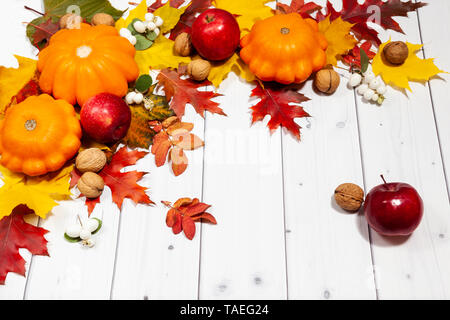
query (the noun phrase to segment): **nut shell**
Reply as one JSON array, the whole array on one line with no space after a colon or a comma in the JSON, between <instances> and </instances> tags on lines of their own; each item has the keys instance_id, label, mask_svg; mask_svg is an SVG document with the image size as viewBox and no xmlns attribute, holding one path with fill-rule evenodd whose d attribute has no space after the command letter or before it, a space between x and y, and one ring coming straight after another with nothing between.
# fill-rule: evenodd
<instances>
[{"instance_id":1,"label":"nut shell","mask_svg":"<svg viewBox=\"0 0 450 320\"><path fill-rule=\"evenodd\" d=\"M98 13L94 15L91 20L91 24L95 26L98 25L102 25L115 26L115 22L113 17L111 15L104 13Z\"/></svg>"},{"instance_id":2,"label":"nut shell","mask_svg":"<svg viewBox=\"0 0 450 320\"><path fill-rule=\"evenodd\" d=\"M323 69L319 71L318 71L315 76L314 83L315 87L321 92L328 94L332 94L336 91L339 86L340 82L340 78L339 74L332 69Z\"/></svg>"},{"instance_id":3,"label":"nut shell","mask_svg":"<svg viewBox=\"0 0 450 320\"><path fill-rule=\"evenodd\" d=\"M193 79L197 81L202 81L206 79L208 77L211 70L211 65L209 61L201 59L197 59L190 62L187 68L187 72L189 76Z\"/></svg>"},{"instance_id":4,"label":"nut shell","mask_svg":"<svg viewBox=\"0 0 450 320\"><path fill-rule=\"evenodd\" d=\"M81 24L83 20L80 16L73 13L67 13L61 17L59 21L59 25L61 29L79 29Z\"/></svg>"},{"instance_id":5,"label":"nut shell","mask_svg":"<svg viewBox=\"0 0 450 320\"><path fill-rule=\"evenodd\" d=\"M174 50L177 55L183 56L185 57L191 55L192 51L192 44L190 35L187 33L183 32L178 35L175 40L174 45Z\"/></svg>"},{"instance_id":6,"label":"nut shell","mask_svg":"<svg viewBox=\"0 0 450 320\"><path fill-rule=\"evenodd\" d=\"M401 65L405 62L408 57L409 53L409 50L407 46L404 42L398 41L394 41L396 42L391 42L386 45L383 50L383 54L386 60L390 63L396 65Z\"/></svg>"},{"instance_id":7,"label":"nut shell","mask_svg":"<svg viewBox=\"0 0 450 320\"><path fill-rule=\"evenodd\" d=\"M95 198L99 197L102 193L104 188L104 181L102 177L95 173L91 172L87 172L83 174L78 182L77 186L79 190L82 194L88 198Z\"/></svg>"},{"instance_id":8,"label":"nut shell","mask_svg":"<svg viewBox=\"0 0 450 320\"><path fill-rule=\"evenodd\" d=\"M81 173L88 172L98 172L103 169L106 164L107 160L105 153L101 150L97 148L91 148L82 151L78 155L76 159L76 167Z\"/></svg>"},{"instance_id":9,"label":"nut shell","mask_svg":"<svg viewBox=\"0 0 450 320\"><path fill-rule=\"evenodd\" d=\"M364 200L364 192L359 186L352 183L344 183L337 187L335 191L334 197L337 204L343 209L350 212L355 212L359 210Z\"/></svg>"}]
</instances>

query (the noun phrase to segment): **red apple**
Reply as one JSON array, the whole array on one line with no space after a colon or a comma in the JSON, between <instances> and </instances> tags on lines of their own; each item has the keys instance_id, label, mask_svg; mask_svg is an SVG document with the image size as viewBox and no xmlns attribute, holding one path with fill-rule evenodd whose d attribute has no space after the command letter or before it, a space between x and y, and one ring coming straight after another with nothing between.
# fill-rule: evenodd
<instances>
[{"instance_id":1,"label":"red apple","mask_svg":"<svg viewBox=\"0 0 450 320\"><path fill-rule=\"evenodd\" d=\"M131 121L131 112L129 106L125 103L123 99L115 95L108 93L101 93L88 99L82 107L80 114L80 121L84 132L94 140L103 143L108 143L115 142L121 139L127 134Z\"/></svg>"},{"instance_id":2,"label":"red apple","mask_svg":"<svg viewBox=\"0 0 450 320\"><path fill-rule=\"evenodd\" d=\"M376 231L382 235L389 236L406 236L412 234L420 223L423 215L423 202L419 194L411 185L404 183L387 183L382 176L384 183L373 188L366 197L364 205L364 210L365 216L370 226Z\"/></svg>"},{"instance_id":3,"label":"red apple","mask_svg":"<svg viewBox=\"0 0 450 320\"><path fill-rule=\"evenodd\" d=\"M192 26L191 37L193 45L201 56L208 60L215 61L225 60L231 57L238 47L240 40L240 29L236 20L232 14L222 9L208 9L198 16Z\"/></svg>"}]
</instances>

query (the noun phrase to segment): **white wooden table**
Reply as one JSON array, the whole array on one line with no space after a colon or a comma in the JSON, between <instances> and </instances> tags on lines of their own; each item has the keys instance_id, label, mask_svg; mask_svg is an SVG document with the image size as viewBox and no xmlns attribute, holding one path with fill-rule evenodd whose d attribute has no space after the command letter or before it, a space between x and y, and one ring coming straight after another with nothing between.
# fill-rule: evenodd
<instances>
[{"instance_id":1,"label":"white wooden table","mask_svg":"<svg viewBox=\"0 0 450 320\"><path fill-rule=\"evenodd\" d=\"M75 214L88 215L81 199L64 203L55 209L48 219L39 221L39 225L51 231L48 235L50 257L32 256L25 250L20 250L27 261L27 278L9 273L5 286L0 286L0 299L272 299L450 299L450 206L446 168L450 168L450 111L448 82L436 79L425 85L412 84L413 92L409 98L391 89L382 108L366 104L343 84L333 96L319 96L313 92L310 80L301 91L313 100L303 105L313 118L299 121L303 127L301 143L278 131L271 135L263 122L251 126L250 106L256 102L248 98L253 87L231 74L220 88L220 104L229 117L207 114L205 121L189 109L186 120L195 122L195 132L206 141L205 148L189 153L189 169L176 179L167 165L156 169L152 154L139 162L139 169L151 172L141 183L150 188L151 198L159 204L153 207L137 206L126 200L121 214L116 206L106 201L95 209L93 215L103 219L103 227L97 238L97 246L86 250L63 239L65 225L75 221ZM391 181L408 182L417 188L425 202L425 215L420 227L410 238L401 241L384 238L369 229L363 216L344 213L331 201L335 187L344 182L354 182L369 190L380 183L380 173ZM382 41L390 38L424 44L423 56L436 58L436 65L450 72L450 48L447 35L450 31L450 1L434 0L409 18L397 18L407 35L382 31ZM25 36L25 23L36 17L22 6L41 8L41 0L14 0L0 3L0 22L3 43L0 55L2 64L15 65L11 53L32 57L37 56ZM181 235L175 236L165 225L165 209L158 201L163 200L173 201L184 196L197 197L214 206L211 211L218 220L218 226L200 225L193 242ZM110 1L120 10L128 7L126 0ZM104 199L111 198L107 191Z\"/></svg>"}]
</instances>

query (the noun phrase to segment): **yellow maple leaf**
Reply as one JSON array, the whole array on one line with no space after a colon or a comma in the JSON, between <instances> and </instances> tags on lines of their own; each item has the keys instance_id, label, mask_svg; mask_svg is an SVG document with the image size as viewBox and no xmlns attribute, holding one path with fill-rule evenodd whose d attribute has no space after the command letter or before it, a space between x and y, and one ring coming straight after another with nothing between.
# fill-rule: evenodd
<instances>
[{"instance_id":1,"label":"yellow maple leaf","mask_svg":"<svg viewBox=\"0 0 450 320\"><path fill-rule=\"evenodd\" d=\"M337 65L337 61L342 55L346 54L349 50L353 49L357 42L353 35L350 34L350 29L352 28L353 24L345 21L340 17L330 22L330 15L327 18L319 22L319 31L324 34L328 42L328 47L326 51L327 59L327 63L335 66Z\"/></svg>"},{"instance_id":2,"label":"yellow maple leaf","mask_svg":"<svg viewBox=\"0 0 450 320\"><path fill-rule=\"evenodd\" d=\"M170 5L170 1L168 1L165 5L155 10L154 15L162 18L164 22L160 29L161 33L164 34L168 32L173 29L178 22L180 18L180 16L184 13L187 8L187 6L185 6L181 8L174 8Z\"/></svg>"},{"instance_id":3,"label":"yellow maple leaf","mask_svg":"<svg viewBox=\"0 0 450 320\"><path fill-rule=\"evenodd\" d=\"M214 0L215 7L225 10L235 15L240 15L236 18L242 31L249 31L257 20L264 19L273 16L273 13L271 8L265 5L267 3L272 1L270 0Z\"/></svg>"},{"instance_id":4,"label":"yellow maple leaf","mask_svg":"<svg viewBox=\"0 0 450 320\"><path fill-rule=\"evenodd\" d=\"M391 64L385 60L382 53L384 48L391 40L389 41L381 45L377 54L373 60L372 66L373 72L377 75L381 75L385 83L404 89L407 89L412 92L409 83L411 81L423 82L428 81L431 77L444 72L437 67L434 63L434 59L421 59L415 53L422 48L422 44L414 44L406 42L409 50L409 54L404 64L399 66Z\"/></svg>"},{"instance_id":5,"label":"yellow maple leaf","mask_svg":"<svg viewBox=\"0 0 450 320\"><path fill-rule=\"evenodd\" d=\"M175 55L173 49L174 42L161 35L156 38L156 39L153 45L149 48L145 50L136 52L135 59L139 67L141 74L147 74L150 68L154 69L177 68L180 63L189 63L190 59L189 57L183 57ZM154 14L160 16L164 21L163 27L166 28L172 29L178 21L180 16L187 7L180 9L170 8L163 8L169 6L169 2L163 7L159 8ZM144 20L147 12L147 5L145 0L143 0L135 9L131 10L127 18L121 18L116 23L116 29L126 28L135 18ZM176 15L173 17L169 16L172 14ZM161 9L159 13L157 11Z\"/></svg>"},{"instance_id":6,"label":"yellow maple leaf","mask_svg":"<svg viewBox=\"0 0 450 320\"><path fill-rule=\"evenodd\" d=\"M67 199L71 194L69 189L70 183L70 174L73 169L73 165L68 165L56 173L52 173L41 177L28 177L22 174L13 173L0 165L0 172L2 173L4 185L0 189L0 219L10 214L15 207L21 204L27 205L30 209L34 210L35 214L43 218L58 204L55 200L60 200Z\"/></svg>"},{"instance_id":7,"label":"yellow maple leaf","mask_svg":"<svg viewBox=\"0 0 450 320\"><path fill-rule=\"evenodd\" d=\"M228 73L233 71L237 75L249 82L253 81L256 79L253 73L249 69L247 65L242 61L237 53L236 53L225 62L219 63L212 63L212 67L208 79L218 89L223 80L227 77Z\"/></svg>"},{"instance_id":8,"label":"yellow maple leaf","mask_svg":"<svg viewBox=\"0 0 450 320\"><path fill-rule=\"evenodd\" d=\"M11 100L11 98L17 94L33 76L36 70L37 61L32 59L27 58L15 55L16 59L17 59L19 64L19 68L6 68L0 65L0 113L3 113L5 108Z\"/></svg>"}]
</instances>

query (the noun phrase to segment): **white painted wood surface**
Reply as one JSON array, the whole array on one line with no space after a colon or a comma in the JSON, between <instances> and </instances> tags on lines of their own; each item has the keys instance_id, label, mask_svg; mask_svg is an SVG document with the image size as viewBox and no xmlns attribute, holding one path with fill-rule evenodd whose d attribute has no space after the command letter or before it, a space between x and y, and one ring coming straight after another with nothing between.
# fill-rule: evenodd
<instances>
[{"instance_id":1,"label":"white painted wood surface","mask_svg":"<svg viewBox=\"0 0 450 320\"><path fill-rule=\"evenodd\" d=\"M249 98L252 87L231 74L218 90L225 96L216 99L229 117L207 114L204 120L188 107L186 121L195 122L195 133L205 140L206 147L189 153L189 168L181 177L174 177L169 166L156 168L151 154L131 168L151 172L142 182L156 206L136 206L126 199L122 213L107 201L96 208L93 215L103 218L103 228L96 237L97 245L88 251L63 239L64 227L78 215L87 216L81 199L63 203L45 220L38 221L41 226L51 231L47 236L51 258L30 255L26 250L20 250L27 262L27 278L9 273L5 286L0 286L0 299L263 299L450 299L450 244L449 240L450 216L448 185L444 168L450 168L450 114L447 101L448 83L436 78L426 85L413 85L414 94L407 96L391 90L382 108L361 102L361 97L345 87L345 78L337 94L326 96L316 94L309 81L300 91L314 100L302 104L313 117L299 122L303 126L301 143L279 130L270 136L264 122L251 126L250 106L256 101ZM342 182L353 182L365 187L366 192L379 183L379 174L384 174L388 180L408 182L418 189L425 202L425 217L418 230L409 239L386 239L369 230L363 215L348 215L335 206L332 197L335 187ZM392 32L382 32L382 38L405 39L415 44L423 41L425 57L436 57L437 66L450 71L450 46L442 39L449 30L450 3L444 0L433 0L429 6L398 20L407 36ZM195 239L189 242L183 235L174 236L165 225L166 210L160 200L174 201L183 196L198 197L213 206L211 212L218 219L218 226L199 225ZM8 48L0 52L0 63L14 66L13 53L30 57L37 55L24 36L24 23L35 16L22 8L26 5L40 9L41 0L18 0L1 3L0 22ZM113 0L112 4L121 9L128 7L127 0ZM111 198L107 191L103 196Z\"/></svg>"}]
</instances>

